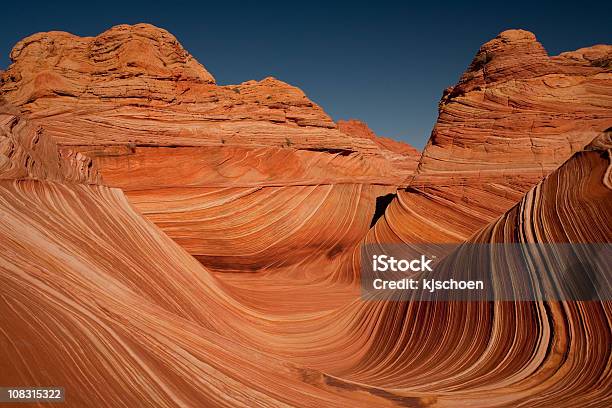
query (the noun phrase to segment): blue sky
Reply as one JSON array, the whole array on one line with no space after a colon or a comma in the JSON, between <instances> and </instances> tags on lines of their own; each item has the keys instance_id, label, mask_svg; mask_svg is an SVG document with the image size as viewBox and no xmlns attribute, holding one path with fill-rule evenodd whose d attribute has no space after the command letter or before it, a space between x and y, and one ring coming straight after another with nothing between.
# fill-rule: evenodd
<instances>
[{"instance_id":1,"label":"blue sky","mask_svg":"<svg viewBox=\"0 0 612 408\"><path fill-rule=\"evenodd\" d=\"M272 76L299 87L335 119L357 118L366 121L377 134L406 141L421 149L426 142L437 115L437 104L444 88L454 84L470 62L480 45L507 28L521 28L533 31L551 55L599 43L612 43L611 2L540 2L503 1L402 4L394 2L321 2L225 1L192 3L179 1L149 2L129 1L28 3L9 2L2 5L3 21L0 25L0 69L10 64L9 51L19 39L38 31L61 30L80 35L95 35L116 24L146 22L167 29L212 73L220 84L230 84Z\"/></svg>"}]
</instances>

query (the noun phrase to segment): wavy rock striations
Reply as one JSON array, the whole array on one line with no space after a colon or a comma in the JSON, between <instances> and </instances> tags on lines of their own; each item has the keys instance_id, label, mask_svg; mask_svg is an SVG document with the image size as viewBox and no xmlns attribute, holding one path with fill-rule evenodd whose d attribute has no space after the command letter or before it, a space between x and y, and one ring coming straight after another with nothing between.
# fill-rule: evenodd
<instances>
[{"instance_id":1,"label":"wavy rock striations","mask_svg":"<svg viewBox=\"0 0 612 408\"><path fill-rule=\"evenodd\" d=\"M333 252L356 243L365 234L373 216L376 197L395 192L414 171L414 156L407 160L374 137L354 137L336 129L336 124L298 89L273 78L227 86L217 86L213 77L185 51L170 33L149 25L140 24L133 26L117 26L91 39L58 32L36 34L18 42L11 54L12 64L2 76L1 93L35 126L39 127L59 145L61 154L81 154L94 159L99 172L107 185L123 189L134 205L201 260L217 257L216 266L232 252L227 266L252 263L238 269L254 269L270 263L275 254L290 252L306 238L309 247ZM324 228L329 218L338 218L338 228ZM350 203L348 208L337 206L338 200L346 198ZM288 263L295 263L289 255L280 255ZM273 217L262 215L278 211ZM260 207L264 213L252 210Z\"/></svg>"},{"instance_id":2,"label":"wavy rock striations","mask_svg":"<svg viewBox=\"0 0 612 408\"><path fill-rule=\"evenodd\" d=\"M443 97L439 121L413 175L414 151L374 137L364 124L351 121L337 126L298 90L273 79L222 88L167 32L147 25L116 27L92 39L61 33L36 34L20 42L12 52L13 64L2 76L0 135L0 384L67 387L67 406L126 407L264 406L547 407L607 407L612 403L610 302L377 302L360 299L360 244L439 242L497 243L530 242L611 242L612 188L611 132L596 137L595 131L610 122L609 47L599 46L548 58L529 32L511 31L484 45L459 87ZM522 100L519 105L503 105L501 94ZM408 184L387 207L383 198ZM554 79L571 85L548 88L544 81ZM525 126L525 116L535 123L550 121L548 126ZM546 153L539 154L533 143L541 143Z\"/></svg>"},{"instance_id":3,"label":"wavy rock striations","mask_svg":"<svg viewBox=\"0 0 612 408\"><path fill-rule=\"evenodd\" d=\"M121 406L128 403L149 406L250 406L254 403L266 405L389 406L563 406L606 405L612 399L605 385L610 383L608 362L610 357L609 303L590 302L400 303L364 302L338 283L311 284L302 288L319 310L305 313L291 296L291 281L278 280L249 289L266 291L267 299L280 306L274 311L248 306L247 292L213 277L206 269L131 207L119 189L32 180L0 181L2 217L0 225L2 297L3 363L0 380L18 385L64 383L74 406ZM574 157L530 191L522 201L473 237L471 242L501 242L610 241L612 230L604 221L611 215L612 173L610 134ZM340 292L332 305L328 299L331 287Z\"/></svg>"},{"instance_id":4,"label":"wavy rock striations","mask_svg":"<svg viewBox=\"0 0 612 408\"><path fill-rule=\"evenodd\" d=\"M132 208L120 190L97 186L69 185L34 180L4 181L0 182L0 254L0 279L2 290L0 305L1 383L16 386L60 384L66 388L68 406L115 407L126 405L160 407L191 406L279 406L283 405L352 406L392 405L382 398L356 391L350 392L304 380L304 370L267 352L254 349L248 337L262 332L249 320L261 320L262 327L267 319L248 310L227 295L216 281L199 263Z\"/></svg>"},{"instance_id":5,"label":"wavy rock striations","mask_svg":"<svg viewBox=\"0 0 612 408\"><path fill-rule=\"evenodd\" d=\"M37 179L96 184L100 182L100 177L91 158L69 149L60 152L53 140L46 136L41 128L33 126L22 118L17 109L0 97L0 179Z\"/></svg>"},{"instance_id":6,"label":"wavy rock striations","mask_svg":"<svg viewBox=\"0 0 612 408\"><path fill-rule=\"evenodd\" d=\"M67 406L228 406L338 406L392 406L391 402L375 393L340 389L325 382L323 373L304 367L270 351L282 343L284 330L296 325L303 338L308 325L295 324L295 317L279 319L250 307L181 247L135 209L121 190L95 184L89 179L74 179L74 171L61 172L65 165L54 143L42 132L34 133L16 116L6 113L9 132L2 140L4 165L0 167L0 313L1 384L14 386L51 386L60 384L67 389ZM340 289L322 285L318 295L312 292L309 301L321 297L313 306L319 311L330 306L324 299ZM331 300L336 305L352 293L345 290L343 295ZM288 355L292 347L282 346L277 350Z\"/></svg>"},{"instance_id":7,"label":"wavy rock striations","mask_svg":"<svg viewBox=\"0 0 612 408\"><path fill-rule=\"evenodd\" d=\"M353 137L371 140L382 149L386 157L393 163L395 168L406 168L411 175L416 169L421 153L413 147L405 143L396 141L389 138L377 136L365 123L355 119L348 120L339 120L337 123L338 129L342 132Z\"/></svg>"},{"instance_id":8,"label":"wavy rock striations","mask_svg":"<svg viewBox=\"0 0 612 408\"><path fill-rule=\"evenodd\" d=\"M432 406L506 406L545 407L556 405L569 407L590 406L604 407L612 401L609 344L612 338L609 321L611 302L448 302L432 303L414 302L379 304L377 318L383 327L377 327L368 355L373 356L361 369L351 372L349 378L384 387L402 387L409 384L409 388L431 392L432 387L451 394L439 395ZM602 135L535 186L514 206L472 236L467 243L508 243L611 242L612 230L609 222L612 212L612 132Z\"/></svg>"},{"instance_id":9,"label":"wavy rock striations","mask_svg":"<svg viewBox=\"0 0 612 408\"><path fill-rule=\"evenodd\" d=\"M599 133L612 126L612 73L608 64L612 57L612 46L600 45L550 57L532 33L520 30L509 30L483 45L457 85L446 90L439 106L439 117L407 191L401 191L385 217L386 225L381 225L379 233L384 239L410 241L438 239L444 242L460 242L510 207L533 185L586 145ZM443 213L448 217L432 219L430 213Z\"/></svg>"}]
</instances>

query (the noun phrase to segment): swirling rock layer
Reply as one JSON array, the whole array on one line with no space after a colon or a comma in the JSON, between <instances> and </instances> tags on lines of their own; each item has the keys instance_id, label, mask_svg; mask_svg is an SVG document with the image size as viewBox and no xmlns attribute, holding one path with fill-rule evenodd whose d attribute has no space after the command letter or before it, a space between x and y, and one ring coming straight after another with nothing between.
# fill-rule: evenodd
<instances>
[{"instance_id":1,"label":"swirling rock layer","mask_svg":"<svg viewBox=\"0 0 612 408\"><path fill-rule=\"evenodd\" d=\"M409 183L408 191L401 191L385 217L388 227L381 225L379 234L392 241L440 240L444 242L460 242L513 205L537 182L586 145L599 133L612 126L612 73L609 65L612 58L612 46L600 45L550 57L532 33L521 30L509 30L483 45L457 85L446 90L439 106L439 117L421 157L416 173ZM432 220L431 213L447 215Z\"/></svg>"},{"instance_id":2,"label":"swirling rock layer","mask_svg":"<svg viewBox=\"0 0 612 408\"><path fill-rule=\"evenodd\" d=\"M14 64L2 75L0 137L0 384L66 387L67 407L313 406L496 407L607 407L612 403L610 302L373 302L360 298L361 244L456 242L481 243L612 242L612 144L609 131L592 140L610 120L609 47L600 46L548 58L529 32L511 31L486 44L457 87L442 98L440 118L415 174L411 149L375 138L362 123L335 124L297 89L272 79L222 88L168 33L148 25L118 26L92 39L61 33L36 34L18 43L12 54ZM502 95L520 96L522 105L504 105ZM545 85L543 81L562 78L570 89ZM525 128L524 117L550 124ZM541 141L544 153L533 146Z\"/></svg>"},{"instance_id":3,"label":"swirling rock layer","mask_svg":"<svg viewBox=\"0 0 612 408\"><path fill-rule=\"evenodd\" d=\"M44 134L43 130L32 125L23 119L16 108L12 106L0 97L0 179L35 179L91 183L100 183L100 177L91 158L69 149L59 151L54 141Z\"/></svg>"},{"instance_id":4,"label":"swirling rock layer","mask_svg":"<svg viewBox=\"0 0 612 408\"><path fill-rule=\"evenodd\" d=\"M133 26L117 26L91 39L58 32L36 34L18 42L11 54L12 64L2 76L0 91L31 122L57 143L63 155L79 154L94 159L98 170L107 185L122 188L138 208L157 222L165 231L198 257L223 256L226 248L218 252L219 242L208 248L214 234L207 238L206 234L214 224L235 240L232 252L250 254L261 250L262 261L251 258L256 265L268 264L274 251L289 251L306 233L311 246L328 250L353 244L364 234L373 214L376 197L392 192L414 173L415 155L409 146L410 158L398 153L372 135L354 137L337 129L335 123L299 89L272 78L228 86L218 86L211 75L185 51L170 33L149 25L141 24ZM226 214L244 214L259 206L270 212L287 204L286 210L266 220L256 210L251 218L233 222L225 226L209 222L211 214L223 207ZM355 214L356 218L341 225L338 231L319 227L325 217L345 218ZM256 241L245 229L256 230L267 237L255 249L249 246ZM337 205L326 215L316 209L329 209L341 197L350 200L349 209ZM293 238L287 243L278 243L280 233ZM251 198L235 199L263 188ZM298 210L310 206L313 210Z\"/></svg>"}]
</instances>

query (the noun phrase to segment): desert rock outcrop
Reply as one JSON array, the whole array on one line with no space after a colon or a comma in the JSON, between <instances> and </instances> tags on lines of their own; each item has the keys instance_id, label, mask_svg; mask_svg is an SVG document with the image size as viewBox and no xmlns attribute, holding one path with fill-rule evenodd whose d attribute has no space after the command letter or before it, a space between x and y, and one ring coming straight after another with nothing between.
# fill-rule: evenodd
<instances>
[{"instance_id":1,"label":"desert rock outcrop","mask_svg":"<svg viewBox=\"0 0 612 408\"><path fill-rule=\"evenodd\" d=\"M229 263L251 269L267 264L274 254L293 264L302 254L284 255L305 238L309 246L331 253L356 243L366 233L373 216L376 197L392 193L414 173L413 158L406 167L403 157L368 138L350 136L338 130L329 116L298 89L274 78L245 82L238 85L218 86L211 75L183 49L173 36L164 30L145 24L117 26L95 37L83 38L60 32L35 34L19 42L10 53L13 63L2 76L1 93L34 126L41 128L58 146L62 154L80 154L93 159L105 185L122 188L134 205L199 259L216 258L218 263L231 253ZM325 228L329 217L348 220L336 228ZM347 209L336 205L341 198L349 203ZM305 207L330 211L324 215L322 211L301 211ZM274 217L266 216L272 211L278 211Z\"/></svg>"},{"instance_id":2,"label":"desert rock outcrop","mask_svg":"<svg viewBox=\"0 0 612 408\"><path fill-rule=\"evenodd\" d=\"M420 152L412 146L406 143L396 141L390 138L378 136L370 129L366 123L355 119L348 120L338 120L337 125L339 130L344 133L357 138L361 138L371 140L381 148L389 160L394 163L394 167L403 167L407 169L412 173L416 169L420 156Z\"/></svg>"},{"instance_id":3,"label":"desert rock outcrop","mask_svg":"<svg viewBox=\"0 0 612 408\"><path fill-rule=\"evenodd\" d=\"M414 173L414 151L374 136L363 123L335 123L298 89L273 79L222 87L167 32L148 25L118 26L92 39L61 33L36 34L20 42L12 52L13 64L2 75L0 117L0 384L65 386L67 406L125 407L268 406L547 407L610 406L611 301L451 302L378 302L359 297L362 244L612 242L612 143L610 139L611 109L610 46L598 46L549 57L530 32L512 30L484 45L459 84L444 94L436 127ZM377 205L377 198L394 197L389 205Z\"/></svg>"},{"instance_id":4,"label":"desert rock outcrop","mask_svg":"<svg viewBox=\"0 0 612 408\"><path fill-rule=\"evenodd\" d=\"M608 65L612 57L612 46L600 45L550 57L532 33L521 30L509 30L483 45L457 85L446 90L439 105L439 116L407 191L400 191L382 222L379 233L392 242L398 238L404 241L437 240L444 242L460 242L512 206L532 186L591 141L598 133L612 127L612 73ZM447 214L435 220L429 217L431 213ZM433 237L429 231L437 231Z\"/></svg>"}]
</instances>

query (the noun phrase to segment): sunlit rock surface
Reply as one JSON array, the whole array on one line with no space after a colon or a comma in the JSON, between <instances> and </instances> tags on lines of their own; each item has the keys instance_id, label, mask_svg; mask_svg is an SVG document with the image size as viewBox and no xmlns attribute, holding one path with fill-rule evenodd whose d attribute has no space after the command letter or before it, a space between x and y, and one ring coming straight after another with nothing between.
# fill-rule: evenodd
<instances>
[{"instance_id":1,"label":"sunlit rock surface","mask_svg":"<svg viewBox=\"0 0 612 408\"><path fill-rule=\"evenodd\" d=\"M439 116L407 191L401 191L385 216L387 227L381 225L379 234L392 241L439 240L443 242L456 242L462 240L512 206L532 186L591 141L600 132L612 127L612 73L610 69L612 45L600 45L550 57L532 33L521 30L509 30L483 45L457 85L446 90L439 104ZM445 214L445 217L430 217L432 213Z\"/></svg>"},{"instance_id":2,"label":"sunlit rock surface","mask_svg":"<svg viewBox=\"0 0 612 408\"><path fill-rule=\"evenodd\" d=\"M171 34L153 26L140 24L135 26L117 26L96 37L84 38L58 32L36 34L18 42L11 54L13 63L2 77L2 93L33 125L39 127L58 144L61 153L76 152L93 159L105 184L123 189L134 205L195 256L203 259L215 257L215 264L223 263L230 269L251 269L272 263L294 263L303 257L297 247L335 252L355 243L365 234L374 214L376 197L395 192L414 172L414 157L406 167L404 157L369 138L353 137L336 129L336 124L300 90L274 78L228 86L218 86L211 75L185 51Z\"/></svg>"},{"instance_id":3,"label":"sunlit rock surface","mask_svg":"<svg viewBox=\"0 0 612 408\"><path fill-rule=\"evenodd\" d=\"M417 149L407 143L399 142L389 138L377 136L365 123L355 119L348 120L339 120L337 123L338 129L344 133L354 137L371 140L383 149L385 156L392 162L396 168L406 168L411 175L416 168L421 154Z\"/></svg>"}]
</instances>

